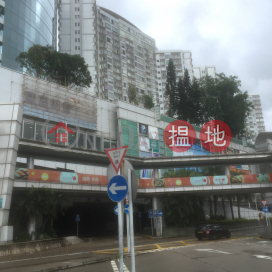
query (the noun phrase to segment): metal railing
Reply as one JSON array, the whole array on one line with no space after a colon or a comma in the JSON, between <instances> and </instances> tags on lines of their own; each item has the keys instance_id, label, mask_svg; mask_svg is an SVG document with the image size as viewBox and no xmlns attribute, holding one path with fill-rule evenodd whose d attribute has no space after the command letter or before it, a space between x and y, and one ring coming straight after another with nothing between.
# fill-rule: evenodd
<instances>
[{"instance_id":1,"label":"metal railing","mask_svg":"<svg viewBox=\"0 0 272 272\"><path fill-rule=\"evenodd\" d=\"M23 266L60 261L69 260L78 258L82 258L91 257L91 252L95 250L94 242L89 239L80 239L76 237L67 239L63 238L36 241L28 242L5 244L0 245L0 269L5 268L19 266Z\"/></svg>"}]
</instances>

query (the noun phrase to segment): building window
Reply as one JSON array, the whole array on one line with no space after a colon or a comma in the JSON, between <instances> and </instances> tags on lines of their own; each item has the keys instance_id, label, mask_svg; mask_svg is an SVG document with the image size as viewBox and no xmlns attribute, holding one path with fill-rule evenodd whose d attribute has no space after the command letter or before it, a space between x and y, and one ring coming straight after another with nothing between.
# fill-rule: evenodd
<instances>
[{"instance_id":1,"label":"building window","mask_svg":"<svg viewBox=\"0 0 272 272\"><path fill-rule=\"evenodd\" d=\"M117 142L115 140L111 140L111 148L113 148L117 147Z\"/></svg>"},{"instance_id":2,"label":"building window","mask_svg":"<svg viewBox=\"0 0 272 272\"><path fill-rule=\"evenodd\" d=\"M27 139L34 140L34 122L30 122L24 121L23 134L23 138Z\"/></svg>"},{"instance_id":3,"label":"building window","mask_svg":"<svg viewBox=\"0 0 272 272\"><path fill-rule=\"evenodd\" d=\"M75 38L75 42L77 42L77 38Z\"/></svg>"},{"instance_id":4,"label":"building window","mask_svg":"<svg viewBox=\"0 0 272 272\"><path fill-rule=\"evenodd\" d=\"M108 36L107 38L107 42L111 43L111 40Z\"/></svg>"},{"instance_id":5,"label":"building window","mask_svg":"<svg viewBox=\"0 0 272 272\"><path fill-rule=\"evenodd\" d=\"M75 30L75 34L77 34L77 30Z\"/></svg>"},{"instance_id":6,"label":"building window","mask_svg":"<svg viewBox=\"0 0 272 272\"><path fill-rule=\"evenodd\" d=\"M36 122L36 129L35 134L36 132L35 139L35 140L39 141L43 141L44 139L42 136L42 134L43 124L37 124Z\"/></svg>"},{"instance_id":7,"label":"building window","mask_svg":"<svg viewBox=\"0 0 272 272\"><path fill-rule=\"evenodd\" d=\"M78 38L78 42L80 42L80 38Z\"/></svg>"},{"instance_id":8,"label":"building window","mask_svg":"<svg viewBox=\"0 0 272 272\"><path fill-rule=\"evenodd\" d=\"M105 139L104 137L104 150L110 148L110 140L109 139Z\"/></svg>"},{"instance_id":9,"label":"building window","mask_svg":"<svg viewBox=\"0 0 272 272\"><path fill-rule=\"evenodd\" d=\"M80 50L80 46L78 46L78 50Z\"/></svg>"},{"instance_id":10,"label":"building window","mask_svg":"<svg viewBox=\"0 0 272 272\"><path fill-rule=\"evenodd\" d=\"M77 50L77 46L75 46L75 50Z\"/></svg>"},{"instance_id":11,"label":"building window","mask_svg":"<svg viewBox=\"0 0 272 272\"><path fill-rule=\"evenodd\" d=\"M75 23L75 26L77 26L77 23Z\"/></svg>"}]
</instances>

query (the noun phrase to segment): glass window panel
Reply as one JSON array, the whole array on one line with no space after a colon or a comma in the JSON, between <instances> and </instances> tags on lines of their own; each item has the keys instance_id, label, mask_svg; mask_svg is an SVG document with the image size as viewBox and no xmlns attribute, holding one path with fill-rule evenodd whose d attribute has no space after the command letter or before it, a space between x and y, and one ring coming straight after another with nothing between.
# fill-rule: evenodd
<instances>
[{"instance_id":1,"label":"glass window panel","mask_svg":"<svg viewBox=\"0 0 272 272\"><path fill-rule=\"evenodd\" d=\"M43 125L41 124L36 124L36 132L35 139L39 141L43 141L44 140L42 136L42 131Z\"/></svg>"},{"instance_id":2,"label":"glass window panel","mask_svg":"<svg viewBox=\"0 0 272 272\"><path fill-rule=\"evenodd\" d=\"M108 139L104 139L104 149L106 149L110 148L110 140Z\"/></svg>"},{"instance_id":3,"label":"glass window panel","mask_svg":"<svg viewBox=\"0 0 272 272\"><path fill-rule=\"evenodd\" d=\"M101 138L100 137L96 137L96 150L101 150Z\"/></svg>"},{"instance_id":4,"label":"glass window panel","mask_svg":"<svg viewBox=\"0 0 272 272\"><path fill-rule=\"evenodd\" d=\"M72 134L73 133L68 133L68 145L70 145L75 141L76 137L76 133ZM70 127L69 125L69 127L72 131L76 132L76 128Z\"/></svg>"},{"instance_id":5,"label":"glass window panel","mask_svg":"<svg viewBox=\"0 0 272 272\"><path fill-rule=\"evenodd\" d=\"M34 140L34 123L25 121L24 124L24 133L23 138L27 139Z\"/></svg>"},{"instance_id":6,"label":"glass window panel","mask_svg":"<svg viewBox=\"0 0 272 272\"><path fill-rule=\"evenodd\" d=\"M57 132L49 133L48 132L55 126L50 125L52 126L48 125L50 126L47 126L47 142L54 143L55 143L55 135L56 137L55 133Z\"/></svg>"},{"instance_id":7,"label":"glass window panel","mask_svg":"<svg viewBox=\"0 0 272 272\"><path fill-rule=\"evenodd\" d=\"M111 148L113 148L117 147L117 142L115 140L111 140Z\"/></svg>"},{"instance_id":8,"label":"glass window panel","mask_svg":"<svg viewBox=\"0 0 272 272\"><path fill-rule=\"evenodd\" d=\"M90 141L93 145L94 143L94 137L91 135L87 135L87 149L95 149L93 148L92 147L90 143Z\"/></svg>"},{"instance_id":9,"label":"glass window panel","mask_svg":"<svg viewBox=\"0 0 272 272\"><path fill-rule=\"evenodd\" d=\"M77 147L84 148L85 137L85 133L83 134L84 133L80 133L78 140Z\"/></svg>"}]
</instances>

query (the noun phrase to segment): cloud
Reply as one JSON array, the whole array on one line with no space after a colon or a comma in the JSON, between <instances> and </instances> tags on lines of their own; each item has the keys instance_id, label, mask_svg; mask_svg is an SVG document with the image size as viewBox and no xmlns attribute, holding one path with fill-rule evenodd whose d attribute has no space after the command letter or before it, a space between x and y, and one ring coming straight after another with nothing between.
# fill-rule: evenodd
<instances>
[{"instance_id":1,"label":"cloud","mask_svg":"<svg viewBox=\"0 0 272 272\"><path fill-rule=\"evenodd\" d=\"M215 65L217 73L224 72L227 76L234 75L238 76L242 83L241 89L251 94L260 94L265 121L266 131L272 131L272 108L271 104L272 100L272 55L271 51L272 45L272 37L271 33L272 27L272 0L249 0L245 1L241 0L182 0L184 1L176 0L160 1L150 0L121 0L117 1L101 0L97 0L97 4L109 9L119 14L134 24L145 33L156 40L156 45L159 50L175 49L188 50L192 50L193 64L195 66Z\"/></svg>"}]
</instances>

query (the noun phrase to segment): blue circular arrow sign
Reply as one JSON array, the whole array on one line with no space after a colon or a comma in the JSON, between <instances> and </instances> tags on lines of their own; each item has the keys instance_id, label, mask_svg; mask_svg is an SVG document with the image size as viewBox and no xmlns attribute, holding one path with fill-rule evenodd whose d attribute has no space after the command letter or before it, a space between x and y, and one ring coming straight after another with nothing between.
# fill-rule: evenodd
<instances>
[{"instance_id":1,"label":"blue circular arrow sign","mask_svg":"<svg viewBox=\"0 0 272 272\"><path fill-rule=\"evenodd\" d=\"M157 215L160 217L161 217L163 213L161 212L163 211L158 211Z\"/></svg>"},{"instance_id":2,"label":"blue circular arrow sign","mask_svg":"<svg viewBox=\"0 0 272 272\"><path fill-rule=\"evenodd\" d=\"M126 204L124 207L124 212L127 214L129 214L129 204Z\"/></svg>"},{"instance_id":3,"label":"blue circular arrow sign","mask_svg":"<svg viewBox=\"0 0 272 272\"><path fill-rule=\"evenodd\" d=\"M118 206L115 206L114 211L115 214L118 215Z\"/></svg>"},{"instance_id":4,"label":"blue circular arrow sign","mask_svg":"<svg viewBox=\"0 0 272 272\"><path fill-rule=\"evenodd\" d=\"M268 207L264 206L266 207L263 207L263 211L264 213L268 213Z\"/></svg>"},{"instance_id":5,"label":"blue circular arrow sign","mask_svg":"<svg viewBox=\"0 0 272 272\"><path fill-rule=\"evenodd\" d=\"M108 185L107 190L109 197L112 201L118 202L121 201L126 197L128 189L128 185L126 180L123 176L117 175L116 175L109 181Z\"/></svg>"}]
</instances>

